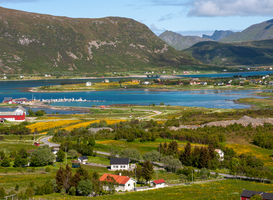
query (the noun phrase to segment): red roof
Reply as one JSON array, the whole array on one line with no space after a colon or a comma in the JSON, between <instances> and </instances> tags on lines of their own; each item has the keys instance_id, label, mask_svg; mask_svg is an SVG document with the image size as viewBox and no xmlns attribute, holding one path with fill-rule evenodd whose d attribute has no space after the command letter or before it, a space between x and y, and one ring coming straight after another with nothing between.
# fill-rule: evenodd
<instances>
[{"instance_id":1,"label":"red roof","mask_svg":"<svg viewBox=\"0 0 273 200\"><path fill-rule=\"evenodd\" d=\"M115 179L117 183L125 185L123 184L126 184L130 179L130 177L124 176L115 175L111 174L104 174L100 179L100 181L107 181L107 176L113 177Z\"/></svg>"},{"instance_id":2,"label":"red roof","mask_svg":"<svg viewBox=\"0 0 273 200\"><path fill-rule=\"evenodd\" d=\"M165 180L164 179L161 179L157 180L152 181L156 184L166 183L165 182Z\"/></svg>"}]
</instances>

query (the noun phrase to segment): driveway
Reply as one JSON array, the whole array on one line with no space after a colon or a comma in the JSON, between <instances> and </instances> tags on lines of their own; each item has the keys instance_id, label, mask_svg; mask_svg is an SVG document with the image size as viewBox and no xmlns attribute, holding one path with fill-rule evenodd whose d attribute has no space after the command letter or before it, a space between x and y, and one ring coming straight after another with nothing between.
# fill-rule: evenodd
<instances>
[{"instance_id":1,"label":"driveway","mask_svg":"<svg viewBox=\"0 0 273 200\"><path fill-rule=\"evenodd\" d=\"M45 144L41 144L41 146L46 145L48 145L50 147L56 146L60 146L60 144L53 143L48 141L51 137L52 139L52 136L49 136L45 137L41 139L40 138L40 142L43 142Z\"/></svg>"}]
</instances>

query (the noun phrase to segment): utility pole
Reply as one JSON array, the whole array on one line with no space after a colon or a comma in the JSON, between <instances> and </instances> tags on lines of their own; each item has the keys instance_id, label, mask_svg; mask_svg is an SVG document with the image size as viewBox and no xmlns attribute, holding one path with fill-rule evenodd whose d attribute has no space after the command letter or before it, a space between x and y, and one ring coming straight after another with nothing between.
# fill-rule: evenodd
<instances>
[{"instance_id":1,"label":"utility pole","mask_svg":"<svg viewBox=\"0 0 273 200\"><path fill-rule=\"evenodd\" d=\"M193 168L192 170L192 183L193 181Z\"/></svg>"}]
</instances>

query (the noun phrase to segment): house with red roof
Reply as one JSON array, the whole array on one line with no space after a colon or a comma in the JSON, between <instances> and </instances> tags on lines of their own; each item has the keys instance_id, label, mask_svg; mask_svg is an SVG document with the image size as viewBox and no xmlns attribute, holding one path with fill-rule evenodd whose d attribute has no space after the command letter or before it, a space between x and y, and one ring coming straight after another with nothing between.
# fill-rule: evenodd
<instances>
[{"instance_id":1,"label":"house with red roof","mask_svg":"<svg viewBox=\"0 0 273 200\"><path fill-rule=\"evenodd\" d=\"M115 188L116 191L129 191L134 190L136 182L136 180L134 180L134 179L127 176L116 175L112 174L104 174L100 179L100 181L109 181L108 176L112 177L113 179L120 185ZM104 188L104 190L107 190L107 188Z\"/></svg>"},{"instance_id":2,"label":"house with red roof","mask_svg":"<svg viewBox=\"0 0 273 200\"><path fill-rule=\"evenodd\" d=\"M160 180L155 180L151 182L151 186L156 188L165 187L165 180L163 179L158 179Z\"/></svg>"}]
</instances>

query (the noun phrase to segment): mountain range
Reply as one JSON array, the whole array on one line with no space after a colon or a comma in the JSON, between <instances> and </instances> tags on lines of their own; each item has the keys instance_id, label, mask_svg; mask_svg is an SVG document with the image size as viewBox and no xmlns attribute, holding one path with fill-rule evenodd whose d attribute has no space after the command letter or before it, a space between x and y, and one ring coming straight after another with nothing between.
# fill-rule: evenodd
<instances>
[{"instance_id":1,"label":"mountain range","mask_svg":"<svg viewBox=\"0 0 273 200\"><path fill-rule=\"evenodd\" d=\"M188 55L169 46L155 35L148 27L143 24L131 19L116 17L109 17L97 19L90 19L59 17L13 10L0 7L0 72L5 73L62 73L66 72L79 73L91 73L95 75L101 73L107 72L132 71L148 70L163 67L174 68L201 64L199 61Z\"/></svg>"},{"instance_id":2,"label":"mountain range","mask_svg":"<svg viewBox=\"0 0 273 200\"><path fill-rule=\"evenodd\" d=\"M182 50L188 48L197 43L203 41L209 41L212 39L202 38L198 36L183 36L180 34L170 31L166 31L164 32L157 37L161 38L164 41L169 45L173 47L178 50Z\"/></svg>"},{"instance_id":3,"label":"mountain range","mask_svg":"<svg viewBox=\"0 0 273 200\"><path fill-rule=\"evenodd\" d=\"M200 42L185 50L184 52L194 57L202 62L210 65L221 66L225 66L248 65L273 65L273 39L269 39L267 40L251 41L245 42L223 43L218 42L214 41Z\"/></svg>"},{"instance_id":4,"label":"mountain range","mask_svg":"<svg viewBox=\"0 0 273 200\"><path fill-rule=\"evenodd\" d=\"M238 32L228 36L220 40L222 42L228 42L247 41L261 40L273 38L273 19L257 24L255 24L249 27L241 32Z\"/></svg>"},{"instance_id":5,"label":"mountain range","mask_svg":"<svg viewBox=\"0 0 273 200\"><path fill-rule=\"evenodd\" d=\"M229 30L226 31L220 30L221 31L215 30L212 36L211 36L204 34L203 34L202 38L206 38L211 39L217 41L218 41L230 35L234 34L234 32Z\"/></svg>"}]
</instances>

